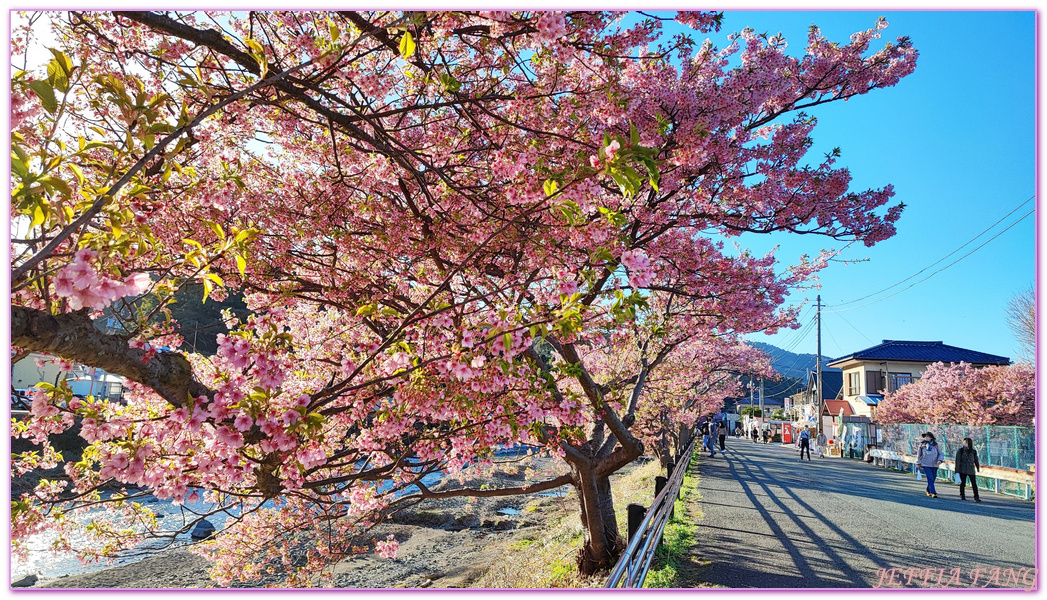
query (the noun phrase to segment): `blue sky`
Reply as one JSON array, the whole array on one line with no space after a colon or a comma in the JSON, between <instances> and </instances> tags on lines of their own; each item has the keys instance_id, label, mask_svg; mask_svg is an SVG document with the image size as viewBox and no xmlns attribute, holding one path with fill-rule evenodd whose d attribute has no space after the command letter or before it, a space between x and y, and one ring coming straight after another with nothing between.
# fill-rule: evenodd
<instances>
[{"instance_id":1,"label":"blue sky","mask_svg":"<svg viewBox=\"0 0 1047 600\"><path fill-rule=\"evenodd\" d=\"M877 344L884 339L934 340L1017 359L1019 347L1006 321L1005 310L1010 297L1035 284L1035 213L964 259L911 288L879 301L962 256L1036 207L1034 199L959 252L903 284L859 302L850 302L899 282L954 251L1035 194L1035 16L1033 12L919 12L913 11L837 12L807 11L726 11L721 33L708 36L721 48L727 45L726 35L750 25L757 32L784 33L791 54L802 54L809 25L816 23L830 40L846 43L853 32L871 27L880 15L890 23L879 43L904 35L911 37L920 54L915 72L892 88L809 111L819 119L809 160L817 162L825 152L838 145L843 153L838 164L851 169L853 190L894 184L897 200L907 204L894 237L871 248L851 246L842 258L863 262L831 265L820 274L821 289L793 294L794 302L820 293L824 304L822 354L835 357ZM779 259L786 265L802 254L842 245L825 237L776 235L741 237L742 244L760 252L780 244ZM815 353L816 343L813 328L802 339L797 331L751 337L799 352ZM813 317L813 308L801 313L805 324Z\"/></svg>"}]
</instances>

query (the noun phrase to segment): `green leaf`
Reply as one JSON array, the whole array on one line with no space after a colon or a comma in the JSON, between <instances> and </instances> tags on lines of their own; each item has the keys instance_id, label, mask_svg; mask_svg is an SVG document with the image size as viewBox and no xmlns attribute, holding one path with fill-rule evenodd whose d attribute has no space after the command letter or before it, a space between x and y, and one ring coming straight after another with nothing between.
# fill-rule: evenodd
<instances>
[{"instance_id":1,"label":"green leaf","mask_svg":"<svg viewBox=\"0 0 1047 600\"><path fill-rule=\"evenodd\" d=\"M650 159L646 159L642 161L649 175L649 182L652 188L658 193L658 185L660 178L660 174L654 161Z\"/></svg>"},{"instance_id":2,"label":"green leaf","mask_svg":"<svg viewBox=\"0 0 1047 600\"><path fill-rule=\"evenodd\" d=\"M512 338L511 334L507 332L503 334L503 343L504 349L507 354L512 345Z\"/></svg>"},{"instance_id":3,"label":"green leaf","mask_svg":"<svg viewBox=\"0 0 1047 600\"><path fill-rule=\"evenodd\" d=\"M34 228L44 222L46 218L46 216L43 205L38 203L34 207L32 213L32 220L30 225L30 229Z\"/></svg>"},{"instance_id":4,"label":"green leaf","mask_svg":"<svg viewBox=\"0 0 1047 600\"><path fill-rule=\"evenodd\" d=\"M59 65L67 76L72 74L73 66L71 60L61 51L53 48L48 48L54 56L54 59Z\"/></svg>"},{"instance_id":5,"label":"green leaf","mask_svg":"<svg viewBox=\"0 0 1047 600\"><path fill-rule=\"evenodd\" d=\"M627 197L632 196L630 189L630 184L627 178L623 175L616 171L615 171L610 173L613 179L619 187L622 193Z\"/></svg>"},{"instance_id":6,"label":"green leaf","mask_svg":"<svg viewBox=\"0 0 1047 600\"><path fill-rule=\"evenodd\" d=\"M57 110L58 104L52 87L48 82L40 80L29 82L29 85L36 95L40 98L41 104L48 113L53 115Z\"/></svg>"},{"instance_id":7,"label":"green leaf","mask_svg":"<svg viewBox=\"0 0 1047 600\"><path fill-rule=\"evenodd\" d=\"M226 239L226 235L219 224L215 222L207 222L210 227L216 234L222 240Z\"/></svg>"},{"instance_id":8,"label":"green leaf","mask_svg":"<svg viewBox=\"0 0 1047 600\"><path fill-rule=\"evenodd\" d=\"M76 164L70 163L67 166L73 173L76 177L80 185L83 186L85 178L81 169Z\"/></svg>"},{"instance_id":9,"label":"green leaf","mask_svg":"<svg viewBox=\"0 0 1047 600\"><path fill-rule=\"evenodd\" d=\"M224 286L224 282L221 277L214 273L207 273L204 277L205 280L209 280L213 282L219 286Z\"/></svg>"},{"instance_id":10,"label":"green leaf","mask_svg":"<svg viewBox=\"0 0 1047 600\"><path fill-rule=\"evenodd\" d=\"M202 303L206 303L206 301L213 290L214 284L209 280L205 278L202 281L204 288L204 292L203 296Z\"/></svg>"},{"instance_id":11,"label":"green leaf","mask_svg":"<svg viewBox=\"0 0 1047 600\"><path fill-rule=\"evenodd\" d=\"M259 65L260 69L260 78L265 79L268 70L267 59L263 47L255 40L248 38L244 41L250 49L250 54L256 61Z\"/></svg>"},{"instance_id":12,"label":"green leaf","mask_svg":"<svg viewBox=\"0 0 1047 600\"><path fill-rule=\"evenodd\" d=\"M543 187L545 192L547 196L552 196L558 191L559 187L558 183L551 179L549 179L544 182Z\"/></svg>"},{"instance_id":13,"label":"green leaf","mask_svg":"<svg viewBox=\"0 0 1047 600\"><path fill-rule=\"evenodd\" d=\"M24 154L15 146L11 159L12 170L21 178L25 178L29 172L26 164Z\"/></svg>"},{"instance_id":14,"label":"green leaf","mask_svg":"<svg viewBox=\"0 0 1047 600\"><path fill-rule=\"evenodd\" d=\"M239 255L235 256L237 267L241 276L241 277L245 277L246 261L243 256Z\"/></svg>"},{"instance_id":15,"label":"green leaf","mask_svg":"<svg viewBox=\"0 0 1047 600\"><path fill-rule=\"evenodd\" d=\"M448 73L441 73L440 78L442 89L453 93L459 91L461 87L461 83Z\"/></svg>"},{"instance_id":16,"label":"green leaf","mask_svg":"<svg viewBox=\"0 0 1047 600\"><path fill-rule=\"evenodd\" d=\"M49 176L40 179L41 182L64 195L64 196L68 197L72 195L71 189L65 181L61 179Z\"/></svg>"},{"instance_id":17,"label":"green leaf","mask_svg":"<svg viewBox=\"0 0 1047 600\"><path fill-rule=\"evenodd\" d=\"M631 146L635 147L640 145L640 138L637 130L634 125L630 121L630 138Z\"/></svg>"},{"instance_id":18,"label":"green leaf","mask_svg":"<svg viewBox=\"0 0 1047 600\"><path fill-rule=\"evenodd\" d=\"M406 59L414 55L416 49L416 45L410 32L406 32L401 39L399 46L399 50L402 57Z\"/></svg>"},{"instance_id":19,"label":"green leaf","mask_svg":"<svg viewBox=\"0 0 1047 600\"><path fill-rule=\"evenodd\" d=\"M48 82L55 88L64 93L68 92L70 88L69 78L73 69L72 63L66 55L60 51L53 49L49 49L56 57L49 62L47 70L48 74Z\"/></svg>"}]
</instances>

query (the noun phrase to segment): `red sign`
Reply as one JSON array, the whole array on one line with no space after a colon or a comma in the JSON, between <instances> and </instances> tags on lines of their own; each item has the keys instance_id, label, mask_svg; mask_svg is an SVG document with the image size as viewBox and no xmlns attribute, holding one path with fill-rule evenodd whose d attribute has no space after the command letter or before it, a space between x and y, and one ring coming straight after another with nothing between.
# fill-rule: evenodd
<instances>
[{"instance_id":1,"label":"red sign","mask_svg":"<svg viewBox=\"0 0 1047 600\"><path fill-rule=\"evenodd\" d=\"M787 444L792 442L791 438L792 434L792 424L788 423L783 423L783 434L782 441Z\"/></svg>"}]
</instances>

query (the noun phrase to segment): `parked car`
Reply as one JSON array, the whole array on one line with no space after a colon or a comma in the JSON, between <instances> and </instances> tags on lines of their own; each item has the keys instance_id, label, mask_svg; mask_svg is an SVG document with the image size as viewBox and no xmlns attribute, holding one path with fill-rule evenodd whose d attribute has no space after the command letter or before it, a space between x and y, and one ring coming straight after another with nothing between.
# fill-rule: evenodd
<instances>
[{"instance_id":1,"label":"parked car","mask_svg":"<svg viewBox=\"0 0 1047 600\"><path fill-rule=\"evenodd\" d=\"M29 410L31 405L31 401L28 394L28 390L13 390L11 393L11 410Z\"/></svg>"}]
</instances>

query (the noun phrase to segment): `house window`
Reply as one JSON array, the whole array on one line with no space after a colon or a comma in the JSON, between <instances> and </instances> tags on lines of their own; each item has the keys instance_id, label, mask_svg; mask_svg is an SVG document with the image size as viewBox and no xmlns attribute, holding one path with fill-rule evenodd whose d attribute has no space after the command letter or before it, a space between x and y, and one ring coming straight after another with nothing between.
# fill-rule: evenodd
<instances>
[{"instance_id":1,"label":"house window","mask_svg":"<svg viewBox=\"0 0 1047 600\"><path fill-rule=\"evenodd\" d=\"M883 374L878 371L866 371L867 384L866 387L867 393L874 394L882 394L884 386L883 383Z\"/></svg>"},{"instance_id":2,"label":"house window","mask_svg":"<svg viewBox=\"0 0 1047 600\"><path fill-rule=\"evenodd\" d=\"M848 373L848 395L852 396L856 396L861 394L860 383L860 373L856 372Z\"/></svg>"},{"instance_id":3,"label":"house window","mask_svg":"<svg viewBox=\"0 0 1047 600\"><path fill-rule=\"evenodd\" d=\"M895 391L901 386L909 384L913 382L913 377L911 373L890 373L890 391Z\"/></svg>"}]
</instances>

